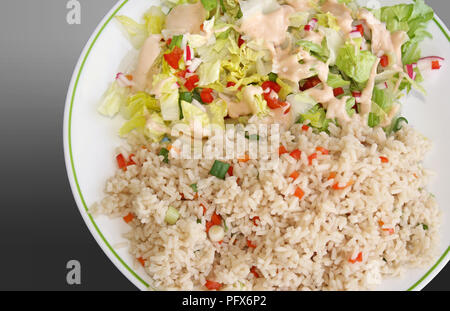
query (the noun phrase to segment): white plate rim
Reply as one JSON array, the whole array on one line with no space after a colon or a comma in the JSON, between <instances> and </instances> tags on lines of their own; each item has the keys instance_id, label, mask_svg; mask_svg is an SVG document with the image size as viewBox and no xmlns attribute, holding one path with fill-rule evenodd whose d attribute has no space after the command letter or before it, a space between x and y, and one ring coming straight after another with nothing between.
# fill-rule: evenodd
<instances>
[{"instance_id":1,"label":"white plate rim","mask_svg":"<svg viewBox=\"0 0 450 311\"><path fill-rule=\"evenodd\" d=\"M80 78L85 64L90 52L103 31L112 19L129 0L119 0L104 17L98 25L85 45L74 69L67 94L65 103L63 127L63 140L65 163L67 173L73 195L80 213L89 230L106 255L122 273L128 280L141 290L145 290L152 289L150 285L137 274L120 256L114 249L104 236L94 219L88 212L88 208L80 188L75 168L71 143L71 119L74 100ZM407 291L417 291L422 289L443 269L450 259L450 245L424 275L419 280L405 290ZM444 22L435 14L433 20L438 27L450 43L450 32Z\"/></svg>"}]
</instances>

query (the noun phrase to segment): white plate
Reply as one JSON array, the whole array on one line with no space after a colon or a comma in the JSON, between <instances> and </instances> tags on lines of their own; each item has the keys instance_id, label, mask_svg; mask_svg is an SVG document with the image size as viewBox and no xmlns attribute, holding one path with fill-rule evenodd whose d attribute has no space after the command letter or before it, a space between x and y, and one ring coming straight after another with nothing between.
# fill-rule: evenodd
<instances>
[{"instance_id":1,"label":"white plate","mask_svg":"<svg viewBox=\"0 0 450 311\"><path fill-rule=\"evenodd\" d=\"M116 14L129 16L138 20L147 9L160 1L138 0L122 0L117 3L100 23L83 50L73 75L67 96L64 119L64 146L66 166L73 194L81 214L93 236L109 258L126 277L141 290L146 290L151 281L141 267L134 266L133 261L126 248L115 249L113 246L126 241L120 235L129 228L121 219L113 220L101 216L94 219L87 213L87 207L102 198L105 181L115 170L114 148L122 143L116 134L120 125L119 119L112 121L99 115L97 109L99 99L117 72L123 58L132 48L122 31L112 19ZM450 107L450 96L445 92L449 89L450 70L447 62L442 69L426 79L424 85L428 93L425 98L413 92L408 98L408 103L404 109L404 113L412 125L434 141L434 148L426 160L426 166L438 173L431 186L431 191L435 194L443 214L439 255L434 264L426 269L409 270L404 278L399 279L385 280L379 288L383 290L421 290L445 265L449 259L450 230L448 225L450 214L450 162L448 158L450 154L450 146L448 142ZM434 38L423 43L423 55L438 55L450 59L449 31L438 17L428 26ZM381 1L383 5L402 1Z\"/></svg>"}]
</instances>

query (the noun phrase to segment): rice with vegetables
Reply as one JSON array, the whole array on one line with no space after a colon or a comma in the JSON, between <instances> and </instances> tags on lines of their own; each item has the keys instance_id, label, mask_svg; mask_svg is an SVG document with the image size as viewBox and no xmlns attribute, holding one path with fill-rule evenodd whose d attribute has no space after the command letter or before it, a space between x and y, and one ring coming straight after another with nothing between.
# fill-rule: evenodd
<instances>
[{"instance_id":1,"label":"rice with vegetables","mask_svg":"<svg viewBox=\"0 0 450 311\"><path fill-rule=\"evenodd\" d=\"M96 212L117 216L134 215L128 219L131 229L126 235L130 242L130 253L139 260L154 281L152 286L158 289L206 289L207 282L217 282L221 289L270 290L350 290L374 287L386 276L397 276L407 268L429 264L433 257L437 238L439 213L432 195L425 190L429 174L420 164L431 143L407 125L393 136L387 137L381 128L374 129L356 126L342 129L330 125L330 135L324 133L314 134L311 128L295 124L291 131L283 133L281 153L279 165L272 170L259 170L262 160L232 161L232 175L227 174L224 180L208 174L215 160L182 160L169 157L169 163L164 163L164 156L158 156L160 144L149 144L141 137L130 137L129 150L122 150L123 154L133 153L136 164L128 166L126 172L120 169L106 184L107 197L96 207ZM223 228L221 237L213 239L206 232L212 221ZM166 220L168 208L174 208L179 214L173 226ZM293 150L301 150L300 158L296 159Z\"/></svg>"},{"instance_id":2,"label":"rice with vegetables","mask_svg":"<svg viewBox=\"0 0 450 311\"><path fill-rule=\"evenodd\" d=\"M426 26L434 12L422 1L374 10L359 7L351 0L183 1L162 1L167 7L151 7L140 24L125 16L116 17L140 54L134 65L118 74L102 100L98 111L111 117L119 113L127 120L118 133L128 140L116 153L118 170L106 183L105 198L91 207L90 213L122 218L131 227L126 236L131 254L151 278L152 288L176 290L351 290L376 288L385 277L400 276L407 268L428 266L434 258L438 240L439 214L434 197L426 190L430 174L421 164L431 144L400 116L400 98L412 89L424 91L420 84L423 71L440 69L444 60L436 56L421 58L419 44L427 35ZM202 132L199 138L195 129L198 122L204 127L220 128L234 145L257 143L264 156L184 158L180 154L179 140L202 142L204 150L224 135L213 131ZM281 126L281 131L263 135L245 131L250 125ZM175 131L179 126L187 128L187 137ZM245 132L245 144L237 138ZM272 141L277 141L276 148L268 148Z\"/></svg>"}]
</instances>

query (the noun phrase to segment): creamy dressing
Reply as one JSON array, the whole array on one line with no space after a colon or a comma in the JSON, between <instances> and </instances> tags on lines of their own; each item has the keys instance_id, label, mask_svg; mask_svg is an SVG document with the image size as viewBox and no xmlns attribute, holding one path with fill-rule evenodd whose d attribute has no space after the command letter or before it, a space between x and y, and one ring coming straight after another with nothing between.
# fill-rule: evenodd
<instances>
[{"instance_id":1,"label":"creamy dressing","mask_svg":"<svg viewBox=\"0 0 450 311\"><path fill-rule=\"evenodd\" d=\"M397 59L392 63L402 67L401 47L407 39L407 34L403 31L398 31L391 34L387 29L384 23L380 22L372 13L365 9L360 9L358 13L358 18L364 20L367 25L370 29L372 34L372 38L371 43L372 53L380 57L393 51L394 51L394 55L390 55Z\"/></svg>"},{"instance_id":2,"label":"creamy dressing","mask_svg":"<svg viewBox=\"0 0 450 311\"><path fill-rule=\"evenodd\" d=\"M377 74L378 63L379 64L381 59L377 58L372 67L370 75L367 83L365 88L364 89L361 94L360 101L360 112L363 116L367 114L371 111L372 100L372 96L375 83L375 79Z\"/></svg>"},{"instance_id":3,"label":"creamy dressing","mask_svg":"<svg viewBox=\"0 0 450 311\"><path fill-rule=\"evenodd\" d=\"M162 37L159 35L150 35L145 41L140 53L137 66L133 74L133 80L134 82L133 91L137 92L140 91L144 91L149 82L151 86L152 75L149 74L154 63L157 58L161 52L160 42Z\"/></svg>"},{"instance_id":4,"label":"creamy dressing","mask_svg":"<svg viewBox=\"0 0 450 311\"><path fill-rule=\"evenodd\" d=\"M318 74L321 81L327 81L329 69L328 65L318 60L307 52L299 48L292 54L289 48L283 49L276 48L271 51L273 58L273 72L277 73L280 78L286 79L297 83L299 81L311 77L312 73L311 68L313 72ZM303 63L299 63L299 59L303 61Z\"/></svg>"},{"instance_id":5,"label":"creamy dressing","mask_svg":"<svg viewBox=\"0 0 450 311\"><path fill-rule=\"evenodd\" d=\"M201 29L200 28L202 24L205 20L207 16L207 13L202 4L200 0L193 4L187 4L179 5L173 8L167 16L166 19L165 29L174 33L183 34L187 33L196 34L200 33Z\"/></svg>"},{"instance_id":6,"label":"creamy dressing","mask_svg":"<svg viewBox=\"0 0 450 311\"><path fill-rule=\"evenodd\" d=\"M240 117L240 116L244 116L248 115L252 113L252 111L249 105L245 102L235 102L233 101L227 96L220 92L219 97L226 102L227 106L227 108L228 116L234 119L236 119Z\"/></svg>"},{"instance_id":7,"label":"creamy dressing","mask_svg":"<svg viewBox=\"0 0 450 311\"><path fill-rule=\"evenodd\" d=\"M353 20L352 15L352 11L343 4L338 3L336 0L327 0L321 7L323 12L329 12L335 16L338 24L343 33L346 34L350 33L352 30L352 26Z\"/></svg>"},{"instance_id":8,"label":"creamy dressing","mask_svg":"<svg viewBox=\"0 0 450 311\"><path fill-rule=\"evenodd\" d=\"M336 118L340 122L348 122L351 120L346 110L346 103L349 98L348 96L344 96L343 98L339 99L335 97L333 92L333 88L327 85L326 82L322 81L322 88L316 87L306 90L305 93L312 97L316 102L321 103L324 108L327 109L326 117L330 119Z\"/></svg>"},{"instance_id":9,"label":"creamy dressing","mask_svg":"<svg viewBox=\"0 0 450 311\"><path fill-rule=\"evenodd\" d=\"M316 44L321 45L324 37L324 35L320 30L318 31L306 31L306 33L307 35L302 39L310 41Z\"/></svg>"},{"instance_id":10,"label":"creamy dressing","mask_svg":"<svg viewBox=\"0 0 450 311\"><path fill-rule=\"evenodd\" d=\"M396 116L400 109L400 105L396 104L391 108L392 109L388 112L390 113L386 116L381 124L382 128L383 127L387 126L391 124L394 117Z\"/></svg>"},{"instance_id":11,"label":"creamy dressing","mask_svg":"<svg viewBox=\"0 0 450 311\"><path fill-rule=\"evenodd\" d=\"M277 45L282 44L285 40L288 32L289 22L289 16L295 12L291 6L284 5L278 9L268 14L264 14L260 12L254 14L243 20L239 31L254 39L264 39L266 43Z\"/></svg>"}]
</instances>

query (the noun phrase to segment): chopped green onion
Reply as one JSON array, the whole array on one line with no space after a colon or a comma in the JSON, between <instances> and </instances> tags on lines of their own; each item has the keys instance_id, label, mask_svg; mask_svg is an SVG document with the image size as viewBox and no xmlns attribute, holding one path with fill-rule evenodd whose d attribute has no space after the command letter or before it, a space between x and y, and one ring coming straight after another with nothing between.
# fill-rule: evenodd
<instances>
[{"instance_id":1,"label":"chopped green onion","mask_svg":"<svg viewBox=\"0 0 450 311\"><path fill-rule=\"evenodd\" d=\"M224 232L227 232L228 231L228 227L227 227L225 219L223 219L223 222Z\"/></svg>"},{"instance_id":2,"label":"chopped green onion","mask_svg":"<svg viewBox=\"0 0 450 311\"><path fill-rule=\"evenodd\" d=\"M398 117L400 118L397 118L394 124L393 131L395 132L399 131L402 127L401 122L402 124L402 121L407 123L408 125L408 121L407 119L403 117Z\"/></svg>"},{"instance_id":3,"label":"chopped green onion","mask_svg":"<svg viewBox=\"0 0 450 311\"><path fill-rule=\"evenodd\" d=\"M183 40L183 35L175 35L177 36L173 36L172 40L169 46L170 49L172 49L176 46L181 48L182 38Z\"/></svg>"},{"instance_id":4,"label":"chopped green onion","mask_svg":"<svg viewBox=\"0 0 450 311\"><path fill-rule=\"evenodd\" d=\"M201 103L202 104L204 104L201 98L201 96L199 92L199 89L197 88L195 88L192 93L192 95L193 99L194 99Z\"/></svg>"},{"instance_id":5,"label":"chopped green onion","mask_svg":"<svg viewBox=\"0 0 450 311\"><path fill-rule=\"evenodd\" d=\"M244 16L243 15L241 8L239 8L239 11L236 17L238 19L239 19Z\"/></svg>"},{"instance_id":6,"label":"chopped green onion","mask_svg":"<svg viewBox=\"0 0 450 311\"><path fill-rule=\"evenodd\" d=\"M378 125L379 125L380 121L380 117L374 113L370 112L368 118L368 125L373 128L374 127Z\"/></svg>"},{"instance_id":7,"label":"chopped green onion","mask_svg":"<svg viewBox=\"0 0 450 311\"><path fill-rule=\"evenodd\" d=\"M201 219L197 219L197 223L200 224L202 223Z\"/></svg>"},{"instance_id":8,"label":"chopped green onion","mask_svg":"<svg viewBox=\"0 0 450 311\"><path fill-rule=\"evenodd\" d=\"M198 191L196 182L195 184L191 184L190 186L196 194Z\"/></svg>"},{"instance_id":9,"label":"chopped green onion","mask_svg":"<svg viewBox=\"0 0 450 311\"><path fill-rule=\"evenodd\" d=\"M276 81L278 77L279 76L275 73L271 72L268 76L270 81L275 82L276 82Z\"/></svg>"},{"instance_id":10,"label":"chopped green onion","mask_svg":"<svg viewBox=\"0 0 450 311\"><path fill-rule=\"evenodd\" d=\"M180 216L179 211L175 208L171 206L169 206L168 210L167 210L165 218L165 222L171 225L173 225L176 223Z\"/></svg>"},{"instance_id":11,"label":"chopped green onion","mask_svg":"<svg viewBox=\"0 0 450 311\"><path fill-rule=\"evenodd\" d=\"M428 225L424 224L422 224L422 226L424 230L428 230Z\"/></svg>"},{"instance_id":12,"label":"chopped green onion","mask_svg":"<svg viewBox=\"0 0 450 311\"><path fill-rule=\"evenodd\" d=\"M225 179L225 176L230 166L230 164L215 160L215 161L209 173L211 175L215 176L220 179Z\"/></svg>"},{"instance_id":13,"label":"chopped green onion","mask_svg":"<svg viewBox=\"0 0 450 311\"><path fill-rule=\"evenodd\" d=\"M255 134L249 135L249 133L247 132L245 132L245 138L249 139L250 140L259 140L259 135Z\"/></svg>"},{"instance_id":14,"label":"chopped green onion","mask_svg":"<svg viewBox=\"0 0 450 311\"><path fill-rule=\"evenodd\" d=\"M169 150L165 148L161 148L161 149L158 155L161 156L165 157L164 158L163 162L165 163L169 163L168 157L169 153Z\"/></svg>"},{"instance_id":15,"label":"chopped green onion","mask_svg":"<svg viewBox=\"0 0 450 311\"><path fill-rule=\"evenodd\" d=\"M193 98L192 93L188 92L180 92L179 96L180 100L182 100L189 103L192 103Z\"/></svg>"}]
</instances>

